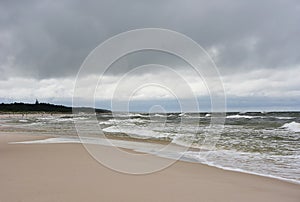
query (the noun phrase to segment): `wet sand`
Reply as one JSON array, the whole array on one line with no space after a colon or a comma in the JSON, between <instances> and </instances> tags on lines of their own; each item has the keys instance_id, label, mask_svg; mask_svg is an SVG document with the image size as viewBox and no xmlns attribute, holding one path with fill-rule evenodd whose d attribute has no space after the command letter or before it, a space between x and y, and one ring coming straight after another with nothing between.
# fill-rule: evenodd
<instances>
[{"instance_id":1,"label":"wet sand","mask_svg":"<svg viewBox=\"0 0 300 202\"><path fill-rule=\"evenodd\" d=\"M0 202L29 201L27 202L44 201L240 201L265 201L263 202L274 201L300 201L300 185L265 177L229 171L195 163L177 162L171 166L161 171L152 174L144 175L132 175L119 173L105 167L93 159L81 144L8 144L8 142L20 141L37 139L46 137L41 137L24 135L0 134ZM116 158L116 154L114 150L109 147L99 146L101 152L101 149L109 155ZM160 158L153 156L149 156L145 158Z\"/></svg>"}]
</instances>

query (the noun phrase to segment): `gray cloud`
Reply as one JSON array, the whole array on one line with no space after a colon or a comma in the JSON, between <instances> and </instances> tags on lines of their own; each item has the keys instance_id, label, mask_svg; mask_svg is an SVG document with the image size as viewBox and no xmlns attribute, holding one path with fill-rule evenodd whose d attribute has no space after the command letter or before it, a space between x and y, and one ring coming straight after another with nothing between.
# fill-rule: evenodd
<instances>
[{"instance_id":1,"label":"gray cloud","mask_svg":"<svg viewBox=\"0 0 300 202\"><path fill-rule=\"evenodd\" d=\"M214 57L223 75L238 71L248 71L254 68L290 68L300 64L300 5L299 1L281 1L271 0L237 1L233 0L215 1L140 1L136 0L128 1L73 1L69 0L55 1L45 0L11 1L5 0L0 2L0 61L1 79L18 76L33 77L38 79L71 76L75 75L84 59L92 49L105 40L114 35L127 30L146 27L160 27L182 32L196 41L207 50L214 49L217 53Z\"/></svg>"}]
</instances>

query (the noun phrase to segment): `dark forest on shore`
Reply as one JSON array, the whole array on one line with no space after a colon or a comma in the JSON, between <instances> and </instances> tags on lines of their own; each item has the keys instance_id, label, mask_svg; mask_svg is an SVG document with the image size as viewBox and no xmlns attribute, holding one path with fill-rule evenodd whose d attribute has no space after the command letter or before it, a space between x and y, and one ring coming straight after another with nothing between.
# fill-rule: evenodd
<instances>
[{"instance_id":1,"label":"dark forest on shore","mask_svg":"<svg viewBox=\"0 0 300 202\"><path fill-rule=\"evenodd\" d=\"M87 112L94 113L92 112L101 113L110 113L111 111L104 109L97 109L86 107L78 107L74 108L66 106L47 103L39 103L37 99L34 104L26 103L18 102L20 103L15 102L13 103L1 103L0 106L0 112L8 113L33 113L37 112L54 113L62 113L83 112Z\"/></svg>"}]
</instances>

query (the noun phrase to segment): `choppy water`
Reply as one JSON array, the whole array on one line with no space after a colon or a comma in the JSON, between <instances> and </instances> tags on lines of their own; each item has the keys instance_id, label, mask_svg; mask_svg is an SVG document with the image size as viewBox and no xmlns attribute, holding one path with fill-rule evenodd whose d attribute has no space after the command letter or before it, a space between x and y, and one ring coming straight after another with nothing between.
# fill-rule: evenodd
<instances>
[{"instance_id":1,"label":"choppy water","mask_svg":"<svg viewBox=\"0 0 300 202\"><path fill-rule=\"evenodd\" d=\"M206 147L204 141L206 135L204 131L209 125L211 119L210 114L204 113L188 113L182 114L178 113L162 114L124 113L108 114L102 114L97 116L100 126L105 133L111 136L131 137L141 139L151 139L156 140L169 141L179 145L190 145L198 150L189 150L183 154L183 159L207 164L227 169L275 177L300 183L300 112L272 112L266 113L252 112L250 113L227 113L224 128L216 134L219 138L214 148ZM16 132L20 131L37 132L40 134L54 134L66 137L77 135L74 125L74 121L79 120L85 124L87 133L96 135L100 132L88 127L92 119L89 115L82 114L80 115L55 115L7 116L0 119L0 131Z\"/></svg>"}]
</instances>

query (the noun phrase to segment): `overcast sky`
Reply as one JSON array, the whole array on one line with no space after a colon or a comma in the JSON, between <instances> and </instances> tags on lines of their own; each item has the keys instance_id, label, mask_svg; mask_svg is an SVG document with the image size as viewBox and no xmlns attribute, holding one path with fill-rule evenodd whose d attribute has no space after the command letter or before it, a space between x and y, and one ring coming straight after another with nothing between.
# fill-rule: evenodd
<instances>
[{"instance_id":1,"label":"overcast sky","mask_svg":"<svg viewBox=\"0 0 300 202\"><path fill-rule=\"evenodd\" d=\"M101 43L117 34L134 29L152 27L169 29L182 33L191 38L204 48L211 56L219 69L224 85L229 110L300 110L300 0L218 0L214 1L190 0L185 1L179 0L133 0L115 1L37 0L16 1L12 0L1 0L0 5L0 102L22 101L27 102L34 102L35 98L45 102L53 102L57 104L71 104L76 74L84 60L91 51ZM125 72L137 64L144 64L167 60L179 73L185 74L185 78L199 99L203 98L207 101L208 94L203 84L187 71L187 66L176 59L172 59L164 55L157 56L157 53L141 53L125 60L126 65L121 61L105 75L103 84L97 91L96 99L98 107L110 108L109 101L117 83ZM174 98L166 91L153 87L140 90L133 99L136 105L133 110L147 110L152 103L169 103L169 110L178 110L177 106L173 105ZM130 88L134 85L133 80L152 81L166 79L169 86L178 86L178 81L174 78L163 68L130 75L125 83ZM84 78L88 81L97 80L98 76L91 73ZM182 88L182 97L189 99ZM202 110L208 110L205 105Z\"/></svg>"}]
</instances>

